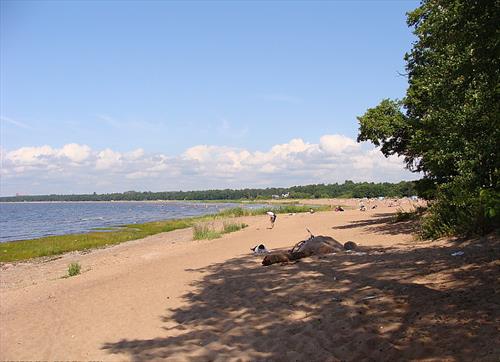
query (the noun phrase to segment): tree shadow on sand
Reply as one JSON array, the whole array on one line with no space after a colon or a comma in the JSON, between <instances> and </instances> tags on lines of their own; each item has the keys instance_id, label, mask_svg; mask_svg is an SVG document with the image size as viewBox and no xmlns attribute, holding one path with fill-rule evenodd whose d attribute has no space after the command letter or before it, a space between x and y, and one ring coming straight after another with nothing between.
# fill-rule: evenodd
<instances>
[{"instance_id":1,"label":"tree shadow on sand","mask_svg":"<svg viewBox=\"0 0 500 362\"><path fill-rule=\"evenodd\" d=\"M303 259L299 263L266 267L260 265L260 258L244 256L191 272L203 272L203 277L192 285L193 292L184 295L185 303L182 308L168 310L161 320L170 336L141 340L123 340L105 343L102 348L114 354L124 354L133 360L140 361L171 358L195 361L224 360L314 361L361 360L387 361L415 359L456 360L460 361L481 360L498 360L500 342L497 328L499 320L498 267L499 247L495 238L486 241L443 247L423 247L415 249L391 249L358 253L346 253ZM450 256L458 247L466 254L460 256Z\"/></svg>"},{"instance_id":2,"label":"tree shadow on sand","mask_svg":"<svg viewBox=\"0 0 500 362\"><path fill-rule=\"evenodd\" d=\"M417 220L395 221L394 217L394 213L380 213L371 215L369 219L358 220L350 222L348 224L332 227L332 229L350 229L363 228L366 232L373 233L394 235L407 234L411 234L415 232L418 222Z\"/></svg>"}]
</instances>

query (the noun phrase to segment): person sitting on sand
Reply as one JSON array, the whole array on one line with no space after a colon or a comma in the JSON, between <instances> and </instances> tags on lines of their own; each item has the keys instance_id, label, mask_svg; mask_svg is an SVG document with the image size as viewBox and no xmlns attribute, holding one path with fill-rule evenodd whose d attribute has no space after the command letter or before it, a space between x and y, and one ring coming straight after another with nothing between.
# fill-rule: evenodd
<instances>
[{"instance_id":1,"label":"person sitting on sand","mask_svg":"<svg viewBox=\"0 0 500 362\"><path fill-rule=\"evenodd\" d=\"M277 216L274 212L270 211L269 211L266 213L270 216L271 228L270 226L271 230L274 226L275 221Z\"/></svg>"}]
</instances>

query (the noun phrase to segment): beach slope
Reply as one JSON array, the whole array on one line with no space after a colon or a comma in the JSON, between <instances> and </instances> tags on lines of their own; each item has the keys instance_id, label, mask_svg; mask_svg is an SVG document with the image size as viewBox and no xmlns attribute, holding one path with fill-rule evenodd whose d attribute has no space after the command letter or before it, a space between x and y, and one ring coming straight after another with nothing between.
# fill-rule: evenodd
<instances>
[{"instance_id":1,"label":"beach slope","mask_svg":"<svg viewBox=\"0 0 500 362\"><path fill-rule=\"evenodd\" d=\"M169 359L177 361L240 360L300 361L421 360L496 360L500 357L498 280L499 276L499 243L495 236L474 240L441 240L433 242L415 241L412 221L392 223L395 208L381 204L375 209L288 215L279 215L273 230L266 215L241 219L249 225L246 229L212 240L193 241L191 229L179 230L84 253L71 253L49 260L1 265L0 360L128 360L139 361ZM306 258L294 264L261 266L262 257L251 255L250 248L261 243L271 250L285 250L308 236L307 228L317 235L328 235L343 243L350 240L360 245L359 251ZM82 274L66 279L68 264L76 261L82 265Z\"/></svg>"}]
</instances>

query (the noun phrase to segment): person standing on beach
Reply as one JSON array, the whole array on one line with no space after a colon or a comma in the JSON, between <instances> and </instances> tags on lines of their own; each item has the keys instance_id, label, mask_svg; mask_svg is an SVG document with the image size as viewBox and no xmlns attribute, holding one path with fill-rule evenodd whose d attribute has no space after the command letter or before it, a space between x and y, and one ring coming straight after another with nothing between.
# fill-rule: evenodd
<instances>
[{"instance_id":1,"label":"person standing on beach","mask_svg":"<svg viewBox=\"0 0 500 362\"><path fill-rule=\"evenodd\" d=\"M271 230L274 226L275 221L277 216L274 212L270 211L267 212L267 213L270 217L271 226L270 228Z\"/></svg>"}]
</instances>

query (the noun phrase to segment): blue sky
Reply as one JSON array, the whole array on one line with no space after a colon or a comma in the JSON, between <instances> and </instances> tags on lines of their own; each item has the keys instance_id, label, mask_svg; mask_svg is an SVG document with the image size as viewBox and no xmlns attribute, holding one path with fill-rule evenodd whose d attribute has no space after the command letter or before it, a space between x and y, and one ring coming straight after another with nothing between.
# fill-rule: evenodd
<instances>
[{"instance_id":1,"label":"blue sky","mask_svg":"<svg viewBox=\"0 0 500 362\"><path fill-rule=\"evenodd\" d=\"M416 177L405 170L375 176L373 172L350 173L347 167L338 178L321 176L325 166L310 171L319 178L298 176L291 171L299 161L309 165L322 160L304 160L304 147L253 165L259 154L271 154L276 145L290 145L293 140L325 150L324 136L336 135L355 140L358 127L356 117L384 98L402 98L407 86L403 57L414 39L406 24L406 12L418 6L415 1L265 2L75 1L1 1L0 100L2 167L1 194L25 193L110 192L131 189L146 190L287 185L308 182L335 182L350 178L368 181L410 179ZM352 157L368 155L372 148L365 144L350 151ZM140 156L133 168L126 156L134 152ZM344 151L342 138L325 138ZM204 155L193 160L187 156L193 148ZM112 160L107 168L98 168L98 159ZM254 168L255 179L242 174ZM96 177L83 182L81 175ZM96 179L106 179L101 186ZM232 167L219 167L232 162Z\"/></svg>"}]
</instances>

